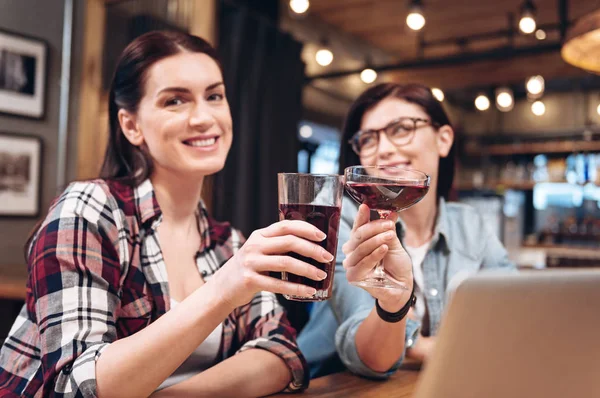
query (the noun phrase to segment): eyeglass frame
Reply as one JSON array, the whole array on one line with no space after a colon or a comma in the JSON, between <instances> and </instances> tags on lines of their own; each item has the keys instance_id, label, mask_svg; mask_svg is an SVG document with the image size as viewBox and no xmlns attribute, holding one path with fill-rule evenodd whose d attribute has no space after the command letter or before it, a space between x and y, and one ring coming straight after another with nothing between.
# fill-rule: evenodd
<instances>
[{"instance_id":1,"label":"eyeglass frame","mask_svg":"<svg viewBox=\"0 0 600 398\"><path fill-rule=\"evenodd\" d=\"M361 155L357 147L358 139L363 135L367 133L374 133L377 138L377 144L374 148L375 152L380 140L380 134L385 133L388 139L394 146L399 147L410 144L414 138L416 130L422 127L431 126L435 128L439 128L440 124L435 122L430 119L409 117L400 117L393 120L384 127L379 129L372 129L364 131L360 130L354 134L348 142L351 146L353 151L360 157ZM388 133L391 127L393 127L406 120L412 121L414 125L409 134L410 138L405 143L398 145L393 142ZM417 122L423 122L426 123L417 127ZM362 155L364 156L370 156L372 155Z\"/></svg>"}]
</instances>

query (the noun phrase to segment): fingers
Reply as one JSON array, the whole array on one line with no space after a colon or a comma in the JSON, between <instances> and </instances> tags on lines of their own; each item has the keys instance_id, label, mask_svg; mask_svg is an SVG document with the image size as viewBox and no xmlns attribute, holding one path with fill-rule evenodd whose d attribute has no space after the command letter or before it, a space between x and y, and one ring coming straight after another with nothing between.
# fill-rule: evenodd
<instances>
[{"instance_id":1,"label":"fingers","mask_svg":"<svg viewBox=\"0 0 600 398\"><path fill-rule=\"evenodd\" d=\"M259 287L260 285L260 290L276 293L297 296L310 297L316 295L316 289L311 287L282 280L263 275L256 275L256 282Z\"/></svg>"},{"instance_id":2,"label":"fingers","mask_svg":"<svg viewBox=\"0 0 600 398\"><path fill-rule=\"evenodd\" d=\"M322 263L328 263L334 260L334 256L318 245L305 239L304 239L291 235L273 237L264 241L262 252L267 255L282 254L293 252L305 257L311 258Z\"/></svg>"},{"instance_id":3,"label":"fingers","mask_svg":"<svg viewBox=\"0 0 600 398\"><path fill-rule=\"evenodd\" d=\"M272 256L262 256L260 259L260 264L257 264L255 268L257 272L267 272L271 271L276 272L280 272L285 271L300 276L306 277L313 280L318 281L324 280L327 276L326 272L312 265L297 259L290 256L282 255L279 256L276 255Z\"/></svg>"},{"instance_id":4,"label":"fingers","mask_svg":"<svg viewBox=\"0 0 600 398\"><path fill-rule=\"evenodd\" d=\"M388 245L382 245L377 248L362 259L352 267L346 268L346 275L349 282L358 281L364 280L366 277L380 261L384 258L388 251Z\"/></svg>"},{"instance_id":5,"label":"fingers","mask_svg":"<svg viewBox=\"0 0 600 398\"><path fill-rule=\"evenodd\" d=\"M324 240L326 238L326 234L321 231L316 227L307 222L299 220L283 220L270 225L263 229L257 231L262 237L269 238L278 236L293 235L306 239L319 242Z\"/></svg>"},{"instance_id":6,"label":"fingers","mask_svg":"<svg viewBox=\"0 0 600 398\"><path fill-rule=\"evenodd\" d=\"M392 233L392 237L396 235L395 228L395 223L390 220L375 220L362 225L351 232L350 238L342 247L342 251L347 255L356 249L359 245L377 235L388 231ZM373 248L368 251L371 252Z\"/></svg>"},{"instance_id":7,"label":"fingers","mask_svg":"<svg viewBox=\"0 0 600 398\"><path fill-rule=\"evenodd\" d=\"M380 247L385 244L389 249L389 242L396 238L396 235L395 231L389 230L387 231L376 235L359 244L353 251L349 252L343 262L344 268L348 269L355 266L369 256Z\"/></svg>"},{"instance_id":8,"label":"fingers","mask_svg":"<svg viewBox=\"0 0 600 398\"><path fill-rule=\"evenodd\" d=\"M370 220L370 210L368 206L364 204L361 204L358 209L358 212L353 225L352 231L354 231L361 226L369 222Z\"/></svg>"}]
</instances>

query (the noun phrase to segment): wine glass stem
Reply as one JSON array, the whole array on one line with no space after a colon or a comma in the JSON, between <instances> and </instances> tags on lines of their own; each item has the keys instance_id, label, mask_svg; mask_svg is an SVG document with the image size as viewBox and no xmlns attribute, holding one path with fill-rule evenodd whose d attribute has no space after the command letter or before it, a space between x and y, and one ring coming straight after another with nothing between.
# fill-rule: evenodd
<instances>
[{"instance_id":1,"label":"wine glass stem","mask_svg":"<svg viewBox=\"0 0 600 398\"><path fill-rule=\"evenodd\" d=\"M384 269L384 268L383 258L382 260L378 262L374 271L374 275L376 279L382 278L382 279L386 277ZM379 215L380 219L387 219L391 212L390 210L377 210L377 211Z\"/></svg>"}]
</instances>

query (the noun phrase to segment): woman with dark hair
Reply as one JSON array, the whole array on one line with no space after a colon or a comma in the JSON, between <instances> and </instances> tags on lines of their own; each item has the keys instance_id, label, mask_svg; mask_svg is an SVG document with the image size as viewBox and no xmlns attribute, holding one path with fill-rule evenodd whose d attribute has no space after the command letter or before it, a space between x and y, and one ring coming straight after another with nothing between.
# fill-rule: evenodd
<instances>
[{"instance_id":1,"label":"woman with dark hair","mask_svg":"<svg viewBox=\"0 0 600 398\"><path fill-rule=\"evenodd\" d=\"M316 280L325 279L324 271L286 255L290 251L325 262L333 257L317 244L326 236L307 222L283 221L254 232L245 243L238 231L209 217L200 197L204 177L222 170L232 141L232 123L220 66L214 49L201 38L178 32L152 32L135 39L122 53L113 79L109 101L110 135L100 179L73 183L52 203L47 216L32 236L27 247L29 275L26 302L0 352L0 397L146 397L158 390L155 396L263 396L283 390L300 391L308 385L306 362L295 344L295 333L273 293L310 296L316 292L311 288L270 277L268 272L284 270Z\"/></svg>"},{"instance_id":2,"label":"woman with dark hair","mask_svg":"<svg viewBox=\"0 0 600 398\"><path fill-rule=\"evenodd\" d=\"M370 211L366 205L357 206L351 198L344 198L340 225L336 272L332 299L314 306L308 323L299 336L298 343L309 363L312 376L324 374L346 367L354 372L368 377L383 378L391 374L400 364L405 355L425 361L435 347L435 335L450 292L467 276L482 269L493 268L515 269L497 237L487 229L481 216L472 208L462 204L446 202L454 176L454 131L445 112L428 87L416 84L398 84L388 83L374 86L363 93L351 106L344 125L340 156L340 172L352 165L382 165L414 168L430 175L430 190L419 203L385 220L370 221ZM408 290L360 288L349 283L357 280L382 259L387 272L399 279L413 281Z\"/></svg>"}]
</instances>

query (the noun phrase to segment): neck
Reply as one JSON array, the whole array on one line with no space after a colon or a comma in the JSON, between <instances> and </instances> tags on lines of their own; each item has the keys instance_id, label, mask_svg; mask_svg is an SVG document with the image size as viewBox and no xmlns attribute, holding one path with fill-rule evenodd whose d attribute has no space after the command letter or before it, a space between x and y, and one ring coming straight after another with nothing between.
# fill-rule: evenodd
<instances>
[{"instance_id":1,"label":"neck","mask_svg":"<svg viewBox=\"0 0 600 398\"><path fill-rule=\"evenodd\" d=\"M427 195L417 204L401 212L400 215L406 226L404 240L407 245L413 247L420 247L432 238L434 231L438 208L436 192L433 186Z\"/></svg>"},{"instance_id":2,"label":"neck","mask_svg":"<svg viewBox=\"0 0 600 398\"><path fill-rule=\"evenodd\" d=\"M150 178L154 188L155 195L163 215L163 221L167 221L170 224L181 224L195 220L195 214L200 200L203 180L203 176L193 179L188 176L184 176L180 174L168 172L157 167Z\"/></svg>"}]
</instances>

